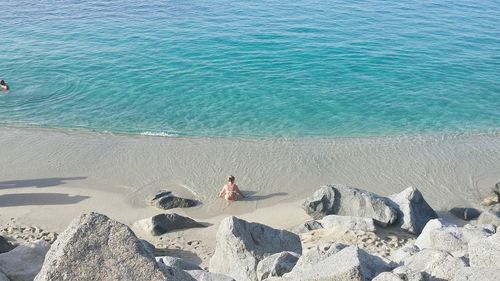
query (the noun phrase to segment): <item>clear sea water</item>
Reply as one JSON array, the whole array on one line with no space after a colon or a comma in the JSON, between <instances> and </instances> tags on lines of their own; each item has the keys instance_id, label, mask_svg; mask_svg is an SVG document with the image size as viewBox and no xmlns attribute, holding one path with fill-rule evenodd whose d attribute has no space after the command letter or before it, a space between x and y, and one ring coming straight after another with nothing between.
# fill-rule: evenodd
<instances>
[{"instance_id":1,"label":"clear sea water","mask_svg":"<svg viewBox=\"0 0 500 281\"><path fill-rule=\"evenodd\" d=\"M211 0L189 1L46 1L0 0L2 15L0 22L0 78L8 81L12 91L0 97L0 124L21 125L129 133L142 133L189 136L268 137L403 135L436 132L454 133L496 131L500 129L500 2L496 0L341 1Z\"/></svg>"}]
</instances>

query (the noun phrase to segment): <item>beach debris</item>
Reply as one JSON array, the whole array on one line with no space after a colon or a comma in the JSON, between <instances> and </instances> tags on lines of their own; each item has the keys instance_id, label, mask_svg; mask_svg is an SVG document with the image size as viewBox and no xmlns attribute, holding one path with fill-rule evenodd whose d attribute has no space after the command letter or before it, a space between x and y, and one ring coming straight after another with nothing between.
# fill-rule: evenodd
<instances>
[{"instance_id":1,"label":"beach debris","mask_svg":"<svg viewBox=\"0 0 500 281\"><path fill-rule=\"evenodd\" d=\"M15 248L18 245L13 244L6 239L4 237L0 236L0 253L4 253L9 251Z\"/></svg>"},{"instance_id":2,"label":"beach debris","mask_svg":"<svg viewBox=\"0 0 500 281\"><path fill-rule=\"evenodd\" d=\"M184 270L203 270L199 266L189 262L177 257L167 256L157 256L159 257L155 257L155 258L157 262L168 266L173 267Z\"/></svg>"},{"instance_id":3,"label":"beach debris","mask_svg":"<svg viewBox=\"0 0 500 281\"><path fill-rule=\"evenodd\" d=\"M29 281L33 280L41 268L45 257L50 248L50 244L44 240L40 240L35 242L26 242L22 243L11 251L1 254L0 255L0 270L8 279L6 280Z\"/></svg>"},{"instance_id":4,"label":"beach debris","mask_svg":"<svg viewBox=\"0 0 500 281\"><path fill-rule=\"evenodd\" d=\"M158 192L152 196L146 199L146 200L150 205L163 210L171 209L176 208L186 208L196 206L198 203L198 201L192 199L188 199L175 196L169 191L162 190Z\"/></svg>"},{"instance_id":5,"label":"beach debris","mask_svg":"<svg viewBox=\"0 0 500 281\"><path fill-rule=\"evenodd\" d=\"M428 277L424 280L452 280L455 274L455 272L467 266L466 262L462 259L453 256L447 252L433 249L425 249L418 252L404 260L403 263L405 267L406 274L417 273L423 273Z\"/></svg>"},{"instance_id":6,"label":"beach debris","mask_svg":"<svg viewBox=\"0 0 500 281\"><path fill-rule=\"evenodd\" d=\"M297 264L292 271L283 275L286 280L300 280L304 281L327 280L356 280L363 281L372 279L380 273L391 270L389 264L380 257L372 255L365 251L355 246L348 246L334 254L329 256L325 259L312 264Z\"/></svg>"},{"instance_id":7,"label":"beach debris","mask_svg":"<svg viewBox=\"0 0 500 281\"><path fill-rule=\"evenodd\" d=\"M203 270L187 270L186 272L197 281L234 281L236 280L228 276L222 274L214 273Z\"/></svg>"},{"instance_id":8,"label":"beach debris","mask_svg":"<svg viewBox=\"0 0 500 281\"><path fill-rule=\"evenodd\" d=\"M215 252L210 261L209 268L210 272L221 273L229 276L239 281L257 281L257 275L256 269L259 262L269 255L286 251L290 251L301 255L302 249L301 242L299 236L286 230L278 230L262 224L256 223L251 223L233 216L222 219L216 235L216 243Z\"/></svg>"},{"instance_id":9,"label":"beach debris","mask_svg":"<svg viewBox=\"0 0 500 281\"><path fill-rule=\"evenodd\" d=\"M388 198L391 205L397 212L397 221L394 223L397 225L403 230L413 234L420 234L428 221L432 219L438 218L438 216L425 200L418 189L414 187L408 187L399 193L389 196Z\"/></svg>"},{"instance_id":10,"label":"beach debris","mask_svg":"<svg viewBox=\"0 0 500 281\"><path fill-rule=\"evenodd\" d=\"M281 277L282 275L291 271L297 262L300 256L299 254L292 252L287 251L278 253L268 256L258 263L257 268L257 277L259 281L265 280L270 277Z\"/></svg>"},{"instance_id":11,"label":"beach debris","mask_svg":"<svg viewBox=\"0 0 500 281\"><path fill-rule=\"evenodd\" d=\"M495 234L485 238L483 237L477 238L470 242L468 247L469 253L469 259L471 267L500 267L500 232L495 233Z\"/></svg>"},{"instance_id":12,"label":"beach debris","mask_svg":"<svg viewBox=\"0 0 500 281\"><path fill-rule=\"evenodd\" d=\"M451 210L450 208L450 213L459 218L467 221L475 219L479 217L482 211L478 209L472 208L452 208Z\"/></svg>"},{"instance_id":13,"label":"beach debris","mask_svg":"<svg viewBox=\"0 0 500 281\"><path fill-rule=\"evenodd\" d=\"M152 254L146 249L144 245L128 227L101 214L94 213L84 214L74 219L65 231L61 233L47 254L41 270L36 277L35 281L51 280L181 280L185 273L177 269L168 267L169 270L162 270L156 262Z\"/></svg>"},{"instance_id":14,"label":"beach debris","mask_svg":"<svg viewBox=\"0 0 500 281\"><path fill-rule=\"evenodd\" d=\"M198 222L188 217L182 216L175 213L171 213L169 214L159 214L152 217L140 220L136 222L136 225L145 231L155 236L161 235L171 231L192 228L206 227L207 225Z\"/></svg>"},{"instance_id":15,"label":"beach debris","mask_svg":"<svg viewBox=\"0 0 500 281\"><path fill-rule=\"evenodd\" d=\"M322 187L317 191L303 203L303 207L307 213L315 219L320 219L327 215L334 214L347 216L364 217L372 218L378 224L385 227L394 223L398 217L395 209L389 205L386 198L380 196L374 193L360 189L338 184L333 185L327 185Z\"/></svg>"}]
</instances>

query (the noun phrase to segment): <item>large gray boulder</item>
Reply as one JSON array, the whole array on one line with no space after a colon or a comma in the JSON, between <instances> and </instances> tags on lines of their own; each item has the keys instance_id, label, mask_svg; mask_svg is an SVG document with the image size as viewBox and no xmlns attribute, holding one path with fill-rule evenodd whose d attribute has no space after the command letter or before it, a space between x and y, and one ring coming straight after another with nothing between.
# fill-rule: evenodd
<instances>
[{"instance_id":1,"label":"large gray boulder","mask_svg":"<svg viewBox=\"0 0 500 281\"><path fill-rule=\"evenodd\" d=\"M257 264L267 256L285 251L290 251L301 255L302 249L301 242L299 236L286 230L279 230L257 223L251 223L231 216L222 220L218 229L216 236L216 243L215 252L213 256L210 260L209 268L211 272L219 273L227 275L239 281L253 281L257 280Z\"/></svg>"},{"instance_id":2,"label":"large gray boulder","mask_svg":"<svg viewBox=\"0 0 500 281\"><path fill-rule=\"evenodd\" d=\"M10 281L8 277L2 272L0 270L0 281Z\"/></svg>"},{"instance_id":3,"label":"large gray boulder","mask_svg":"<svg viewBox=\"0 0 500 281\"><path fill-rule=\"evenodd\" d=\"M390 257L391 260L397 264L400 264L406 259L420 251L420 250L417 246L413 245L407 245L402 247L391 252Z\"/></svg>"},{"instance_id":4,"label":"large gray boulder","mask_svg":"<svg viewBox=\"0 0 500 281\"><path fill-rule=\"evenodd\" d=\"M152 217L137 221L135 226L137 226L153 236L162 235L162 234L176 230L194 228L206 227L206 225L200 223L188 217L182 216L175 213L169 214L159 214Z\"/></svg>"},{"instance_id":5,"label":"large gray boulder","mask_svg":"<svg viewBox=\"0 0 500 281\"><path fill-rule=\"evenodd\" d=\"M433 278L427 278L427 275L422 272L414 272L409 268L405 266L400 266L394 269L393 269L392 273L398 276L404 280L405 281L427 281Z\"/></svg>"},{"instance_id":6,"label":"large gray boulder","mask_svg":"<svg viewBox=\"0 0 500 281\"><path fill-rule=\"evenodd\" d=\"M447 226L456 226L444 220L439 218L440 219L433 219L427 222L427 223L420 234L415 241L415 247L416 245L419 249L432 248L431 239L431 233L433 230L441 228Z\"/></svg>"},{"instance_id":7,"label":"large gray boulder","mask_svg":"<svg viewBox=\"0 0 500 281\"><path fill-rule=\"evenodd\" d=\"M313 265L304 268L297 265L294 268L291 272L284 275L284 279L289 280L313 281L334 280L339 280L362 281L371 280L380 273L391 269L388 264L379 257L370 255L365 251L355 246L349 246L321 261Z\"/></svg>"},{"instance_id":8,"label":"large gray boulder","mask_svg":"<svg viewBox=\"0 0 500 281\"><path fill-rule=\"evenodd\" d=\"M399 193L392 195L388 198L391 205L397 211L398 215L396 223L403 230L413 234L420 234L428 221L438 217L434 210L429 205L425 200L419 190L413 187L409 187Z\"/></svg>"},{"instance_id":9,"label":"large gray boulder","mask_svg":"<svg viewBox=\"0 0 500 281\"><path fill-rule=\"evenodd\" d=\"M6 239L4 237L0 236L0 254L3 253L7 252L15 248L17 246L13 244Z\"/></svg>"},{"instance_id":10,"label":"large gray boulder","mask_svg":"<svg viewBox=\"0 0 500 281\"><path fill-rule=\"evenodd\" d=\"M48 252L41 270L35 279L36 281L49 280L141 280L193 280L190 276L179 270L168 267L160 268L151 253L146 249L144 245L127 226L110 219L104 215L96 213L82 215L73 220L66 230L60 234Z\"/></svg>"},{"instance_id":11,"label":"large gray boulder","mask_svg":"<svg viewBox=\"0 0 500 281\"><path fill-rule=\"evenodd\" d=\"M187 271L186 271L194 280L199 281L235 281L235 279L225 275L214 273L203 270L189 270Z\"/></svg>"},{"instance_id":12,"label":"large gray boulder","mask_svg":"<svg viewBox=\"0 0 500 281\"><path fill-rule=\"evenodd\" d=\"M25 242L8 252L0 254L0 272L1 272L12 281L29 281L33 280L42 267L45 257L50 248L50 244L43 240L32 242Z\"/></svg>"},{"instance_id":13,"label":"large gray boulder","mask_svg":"<svg viewBox=\"0 0 500 281\"><path fill-rule=\"evenodd\" d=\"M318 263L339 252L344 248L348 247L348 245L340 243L331 242L326 244L321 245L317 245L317 246L304 252L297 262L294 268L302 270L312 267Z\"/></svg>"},{"instance_id":14,"label":"large gray boulder","mask_svg":"<svg viewBox=\"0 0 500 281\"><path fill-rule=\"evenodd\" d=\"M451 226L436 229L431 232L430 239L430 248L445 251L450 253L456 257L466 257L468 254L468 243L475 239L482 238L486 238L492 235L496 230L490 225L480 225L476 226L468 224L463 227Z\"/></svg>"},{"instance_id":15,"label":"large gray boulder","mask_svg":"<svg viewBox=\"0 0 500 281\"><path fill-rule=\"evenodd\" d=\"M395 222L397 218L397 214L395 209L388 204L390 204L387 199L370 192L357 188L338 184L334 185L327 185L322 187L317 191L303 203L303 207L307 213L317 220L327 215L333 214L346 216L365 217L371 218L377 223L383 226L389 225Z\"/></svg>"},{"instance_id":16,"label":"large gray boulder","mask_svg":"<svg viewBox=\"0 0 500 281\"><path fill-rule=\"evenodd\" d=\"M495 267L467 267L459 269L456 273L452 281L496 281L500 280L500 266Z\"/></svg>"},{"instance_id":17,"label":"large gray boulder","mask_svg":"<svg viewBox=\"0 0 500 281\"><path fill-rule=\"evenodd\" d=\"M296 264L300 256L296 253L292 252L281 252L267 257L258 263L257 270L257 276L259 281L264 280L270 277L279 277L286 273L290 272Z\"/></svg>"},{"instance_id":18,"label":"large gray boulder","mask_svg":"<svg viewBox=\"0 0 500 281\"><path fill-rule=\"evenodd\" d=\"M467 266L463 259L457 258L446 252L432 249L425 249L404 260L404 265L412 272L425 272L429 280L449 280L453 278L456 271Z\"/></svg>"},{"instance_id":19,"label":"large gray boulder","mask_svg":"<svg viewBox=\"0 0 500 281\"><path fill-rule=\"evenodd\" d=\"M471 267L500 267L500 232L498 232L493 235L487 238L478 238L470 242L468 246L469 254L469 259Z\"/></svg>"},{"instance_id":20,"label":"large gray boulder","mask_svg":"<svg viewBox=\"0 0 500 281\"><path fill-rule=\"evenodd\" d=\"M198 201L192 199L188 199L175 196L172 192L163 190L161 190L155 194L147 198L146 197L146 202L155 207L165 210L175 208L186 208L196 206L198 203Z\"/></svg>"}]
</instances>

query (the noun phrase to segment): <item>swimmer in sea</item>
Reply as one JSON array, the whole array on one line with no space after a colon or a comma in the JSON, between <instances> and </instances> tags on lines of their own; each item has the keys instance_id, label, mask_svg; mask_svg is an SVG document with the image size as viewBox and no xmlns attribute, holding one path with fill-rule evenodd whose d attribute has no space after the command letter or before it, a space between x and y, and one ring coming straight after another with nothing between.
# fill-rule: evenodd
<instances>
[{"instance_id":1,"label":"swimmer in sea","mask_svg":"<svg viewBox=\"0 0 500 281\"><path fill-rule=\"evenodd\" d=\"M225 199L229 201L236 201L239 195L242 199L244 196L241 192L238 186L234 183L235 179L235 177L231 175L232 176L228 176L227 181L229 182L225 185L224 185L218 196L220 197L224 196Z\"/></svg>"},{"instance_id":2,"label":"swimmer in sea","mask_svg":"<svg viewBox=\"0 0 500 281\"><path fill-rule=\"evenodd\" d=\"M9 90L9 86L8 85L4 80L0 80L0 89L5 92Z\"/></svg>"}]
</instances>

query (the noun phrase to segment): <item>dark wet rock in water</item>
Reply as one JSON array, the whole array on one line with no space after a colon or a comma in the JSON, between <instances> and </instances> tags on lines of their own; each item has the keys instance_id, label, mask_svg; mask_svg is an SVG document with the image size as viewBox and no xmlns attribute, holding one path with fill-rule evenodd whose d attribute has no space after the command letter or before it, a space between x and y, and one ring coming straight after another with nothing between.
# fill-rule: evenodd
<instances>
[{"instance_id":1,"label":"dark wet rock in water","mask_svg":"<svg viewBox=\"0 0 500 281\"><path fill-rule=\"evenodd\" d=\"M155 236L159 235L176 230L192 228L206 227L207 225L198 222L190 218L179 215L175 213L170 214L161 214L148 218L139 221L135 224L147 232Z\"/></svg>"},{"instance_id":2,"label":"dark wet rock in water","mask_svg":"<svg viewBox=\"0 0 500 281\"><path fill-rule=\"evenodd\" d=\"M475 219L479 217L482 211L474 208L452 208L451 210L450 208L450 213L459 218L465 220L469 221L470 220Z\"/></svg>"},{"instance_id":3,"label":"dark wet rock in water","mask_svg":"<svg viewBox=\"0 0 500 281\"><path fill-rule=\"evenodd\" d=\"M192 207L198 205L198 201L192 199L188 199L175 196L169 191L160 191L146 200L149 204L160 209L164 209L165 210L175 208L185 208Z\"/></svg>"},{"instance_id":4,"label":"dark wet rock in water","mask_svg":"<svg viewBox=\"0 0 500 281\"><path fill-rule=\"evenodd\" d=\"M389 205L388 199L371 192L360 189L339 184L333 185L327 185L322 187L317 191L303 203L303 207L307 213L315 219L320 219L327 215L333 214L345 216L363 217L372 218L378 224L385 227L394 223L398 217L395 209Z\"/></svg>"},{"instance_id":5,"label":"dark wet rock in water","mask_svg":"<svg viewBox=\"0 0 500 281\"><path fill-rule=\"evenodd\" d=\"M8 252L16 247L17 246L13 244L8 241L4 237L0 236L0 253L3 253Z\"/></svg>"}]
</instances>

